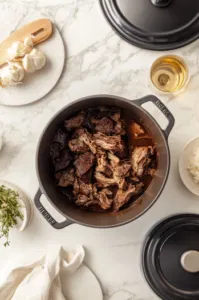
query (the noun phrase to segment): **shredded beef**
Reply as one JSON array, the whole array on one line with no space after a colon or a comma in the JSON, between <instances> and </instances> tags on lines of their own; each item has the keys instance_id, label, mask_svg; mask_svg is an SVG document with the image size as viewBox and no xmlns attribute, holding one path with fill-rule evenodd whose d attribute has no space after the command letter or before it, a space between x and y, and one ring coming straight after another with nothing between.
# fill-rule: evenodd
<instances>
[{"instance_id":1,"label":"shredded beef","mask_svg":"<svg viewBox=\"0 0 199 300\"><path fill-rule=\"evenodd\" d=\"M105 106L99 107L94 107L86 109L67 119L57 131L50 147L50 155L56 184L64 196L73 203L82 208L93 211L108 212L116 212L130 205L146 190L155 174L157 167L157 152L152 138L141 124L134 120L129 123L128 118L123 118L123 111L116 107Z\"/></svg>"}]
</instances>

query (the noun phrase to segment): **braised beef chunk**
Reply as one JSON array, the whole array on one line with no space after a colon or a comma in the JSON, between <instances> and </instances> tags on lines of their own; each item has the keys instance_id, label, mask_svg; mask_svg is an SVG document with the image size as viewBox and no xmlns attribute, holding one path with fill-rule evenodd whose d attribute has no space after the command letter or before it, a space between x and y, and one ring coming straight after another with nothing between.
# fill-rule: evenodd
<instances>
[{"instance_id":1,"label":"braised beef chunk","mask_svg":"<svg viewBox=\"0 0 199 300\"><path fill-rule=\"evenodd\" d=\"M85 153L83 152L89 151L89 147L81 140L79 139L81 138L76 138L78 139L73 139L68 142L68 146L72 152L81 153Z\"/></svg>"},{"instance_id":2,"label":"braised beef chunk","mask_svg":"<svg viewBox=\"0 0 199 300\"><path fill-rule=\"evenodd\" d=\"M116 123L121 122L121 110L119 109L117 109L113 112L112 113L110 116L110 118L116 122Z\"/></svg>"},{"instance_id":3,"label":"braised beef chunk","mask_svg":"<svg viewBox=\"0 0 199 300\"><path fill-rule=\"evenodd\" d=\"M65 120L65 128L68 130L70 130L78 128L82 125L85 119L85 114L84 112L80 112L80 113L73 117L67 120Z\"/></svg>"},{"instance_id":4,"label":"braised beef chunk","mask_svg":"<svg viewBox=\"0 0 199 300\"><path fill-rule=\"evenodd\" d=\"M80 177L83 182L88 184L88 183L92 182L93 174L93 170L92 167L89 171Z\"/></svg>"},{"instance_id":5,"label":"braised beef chunk","mask_svg":"<svg viewBox=\"0 0 199 300\"><path fill-rule=\"evenodd\" d=\"M121 152L119 151L124 151L124 145L120 135L114 136L108 136L102 133L99 132L93 135L96 145L100 147L105 150L110 151L116 151Z\"/></svg>"},{"instance_id":6,"label":"braised beef chunk","mask_svg":"<svg viewBox=\"0 0 199 300\"><path fill-rule=\"evenodd\" d=\"M53 164L54 166L55 172L57 172L61 170L66 169L70 164L73 158L69 151L67 150L62 150L59 156L60 157L57 157Z\"/></svg>"},{"instance_id":7,"label":"braised beef chunk","mask_svg":"<svg viewBox=\"0 0 199 300\"><path fill-rule=\"evenodd\" d=\"M56 133L54 139L54 143L56 143L60 145L61 149L65 148L66 146L67 148L67 140L68 134L61 129L59 129Z\"/></svg>"},{"instance_id":8,"label":"braised beef chunk","mask_svg":"<svg viewBox=\"0 0 199 300\"><path fill-rule=\"evenodd\" d=\"M91 121L94 125L96 133L97 132L99 132L109 135L113 133L113 129L114 125L112 120L106 117L101 118L103 119L99 119L91 118Z\"/></svg>"},{"instance_id":9,"label":"braised beef chunk","mask_svg":"<svg viewBox=\"0 0 199 300\"><path fill-rule=\"evenodd\" d=\"M72 185L73 185L73 184L75 180L75 172L74 168L73 168L60 172L60 178L59 176L58 186L66 187Z\"/></svg>"},{"instance_id":10,"label":"braised beef chunk","mask_svg":"<svg viewBox=\"0 0 199 300\"><path fill-rule=\"evenodd\" d=\"M95 161L95 155L91 152L86 152L86 153L79 155L79 157L75 160L74 164L76 168L76 174L79 178L80 177L89 171L89 170L93 165Z\"/></svg>"},{"instance_id":11,"label":"braised beef chunk","mask_svg":"<svg viewBox=\"0 0 199 300\"><path fill-rule=\"evenodd\" d=\"M92 136L85 128L84 132L82 132L80 136L80 140L83 142L89 147L90 151L94 153L95 155L97 151L97 148Z\"/></svg>"},{"instance_id":12,"label":"braised beef chunk","mask_svg":"<svg viewBox=\"0 0 199 300\"><path fill-rule=\"evenodd\" d=\"M124 162L126 161L122 162L115 168L114 172L117 177L126 177L128 174L131 168L131 166L130 162Z\"/></svg>"},{"instance_id":13,"label":"braised beef chunk","mask_svg":"<svg viewBox=\"0 0 199 300\"><path fill-rule=\"evenodd\" d=\"M85 195L79 194L75 203L76 203L76 205L84 207L87 207L93 205L94 203L93 199L91 199Z\"/></svg>"},{"instance_id":14,"label":"braised beef chunk","mask_svg":"<svg viewBox=\"0 0 199 300\"><path fill-rule=\"evenodd\" d=\"M50 156L53 163L57 157L58 158L60 154L61 150L61 148L60 144L56 143L53 143L50 147Z\"/></svg>"},{"instance_id":15,"label":"braised beef chunk","mask_svg":"<svg viewBox=\"0 0 199 300\"><path fill-rule=\"evenodd\" d=\"M148 166L151 161L150 157L152 156L154 151L153 147L149 146L147 147L135 147L132 153L131 162L134 173L134 175L139 177L143 175L145 168L148 167Z\"/></svg>"},{"instance_id":16,"label":"braised beef chunk","mask_svg":"<svg viewBox=\"0 0 199 300\"><path fill-rule=\"evenodd\" d=\"M88 184L84 183L81 179L76 178L75 180L74 189L74 194L79 194L79 193L83 195L90 196L92 193L92 184Z\"/></svg>"},{"instance_id":17,"label":"braised beef chunk","mask_svg":"<svg viewBox=\"0 0 199 300\"><path fill-rule=\"evenodd\" d=\"M135 186L131 185L129 185L127 190L126 191L119 189L118 190L114 199L114 211L118 211L123 205L129 201L131 197L135 192Z\"/></svg>"},{"instance_id":18,"label":"braised beef chunk","mask_svg":"<svg viewBox=\"0 0 199 300\"><path fill-rule=\"evenodd\" d=\"M95 107L86 109L67 119L56 133L50 148L50 155L56 184L64 196L74 204L84 209L101 212L116 212L130 205L146 190L155 174L157 167L157 152L152 138L141 124L134 120L132 116L124 118L124 112L117 107L103 106L101 107Z\"/></svg>"},{"instance_id":19,"label":"braised beef chunk","mask_svg":"<svg viewBox=\"0 0 199 300\"><path fill-rule=\"evenodd\" d=\"M97 193L95 193L95 199L99 201L98 205L104 210L107 210L111 208L113 201L114 200L107 197L111 194L108 193L107 195L108 190L104 189L105 190L102 190Z\"/></svg>"},{"instance_id":20,"label":"braised beef chunk","mask_svg":"<svg viewBox=\"0 0 199 300\"><path fill-rule=\"evenodd\" d=\"M111 185L116 185L117 183L114 178L108 178L101 173L99 172L95 172L95 175L96 181L100 183L103 187L107 187Z\"/></svg>"},{"instance_id":21,"label":"braised beef chunk","mask_svg":"<svg viewBox=\"0 0 199 300\"><path fill-rule=\"evenodd\" d=\"M115 125L113 130L114 134L119 135L125 135L126 133L125 126L123 122L121 121L117 121Z\"/></svg>"}]
</instances>

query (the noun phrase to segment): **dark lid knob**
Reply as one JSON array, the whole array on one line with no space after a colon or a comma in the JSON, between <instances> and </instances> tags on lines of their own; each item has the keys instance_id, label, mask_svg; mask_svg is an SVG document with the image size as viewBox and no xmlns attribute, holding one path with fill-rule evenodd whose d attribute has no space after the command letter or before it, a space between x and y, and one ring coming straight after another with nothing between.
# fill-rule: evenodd
<instances>
[{"instance_id":1,"label":"dark lid knob","mask_svg":"<svg viewBox=\"0 0 199 300\"><path fill-rule=\"evenodd\" d=\"M171 0L151 0L151 1L155 6L160 7L164 7L170 4Z\"/></svg>"}]
</instances>

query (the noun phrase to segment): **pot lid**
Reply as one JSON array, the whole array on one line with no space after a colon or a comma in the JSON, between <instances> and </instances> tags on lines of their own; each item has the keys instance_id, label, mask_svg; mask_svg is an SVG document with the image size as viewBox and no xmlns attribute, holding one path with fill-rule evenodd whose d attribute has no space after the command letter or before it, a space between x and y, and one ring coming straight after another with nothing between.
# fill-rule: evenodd
<instances>
[{"instance_id":1,"label":"pot lid","mask_svg":"<svg viewBox=\"0 0 199 300\"><path fill-rule=\"evenodd\" d=\"M184 215L178 215L167 219L157 225L148 235L143 247L142 260L142 265L145 276L149 284L156 294L164 300L181 300L185 299L188 300L199 299L199 220L199 215L189 214Z\"/></svg>"},{"instance_id":2,"label":"pot lid","mask_svg":"<svg viewBox=\"0 0 199 300\"><path fill-rule=\"evenodd\" d=\"M169 50L178 48L188 44L197 39L199 35L199 0L142 0L100 0L100 3L105 16L108 21L115 31L124 39L130 43L139 47L154 50Z\"/></svg>"}]
</instances>

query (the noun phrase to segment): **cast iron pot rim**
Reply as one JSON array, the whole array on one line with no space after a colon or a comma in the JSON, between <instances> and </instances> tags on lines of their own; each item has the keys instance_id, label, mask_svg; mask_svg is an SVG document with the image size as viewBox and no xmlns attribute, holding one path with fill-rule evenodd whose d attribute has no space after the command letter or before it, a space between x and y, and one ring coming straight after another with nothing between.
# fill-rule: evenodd
<instances>
[{"instance_id":1,"label":"cast iron pot rim","mask_svg":"<svg viewBox=\"0 0 199 300\"><path fill-rule=\"evenodd\" d=\"M78 224L86 227L103 229L106 228L113 228L121 226L128 224L137 219L146 213L156 202L162 193L167 181L170 169L170 150L168 145L168 141L167 141L163 131L160 126L150 113L149 113L144 109L140 106L135 103L134 104L134 100L129 100L125 98L118 96L106 94L99 94L95 95L87 96L76 99L67 105L63 107L55 114L51 117L47 124L43 129L39 139L36 151L36 172L39 183L39 188L41 192L48 200L53 207L64 217L72 223ZM97 98L111 98L116 100L120 100L137 107L145 114L147 114L149 118L151 118L159 128L165 142L166 149L168 156L168 161L167 168L164 180L160 189L158 193L155 197L152 203L139 214L135 217L129 219L120 223L113 225L92 225L79 221L67 216L55 205L46 192L41 181L39 171L38 164L38 160L40 145L44 135L51 122L55 120L62 112L71 106L79 102L83 102L84 100L93 99ZM153 95L148 95L143 97L139 98L140 99L151 96L152 97L157 97Z\"/></svg>"}]
</instances>

